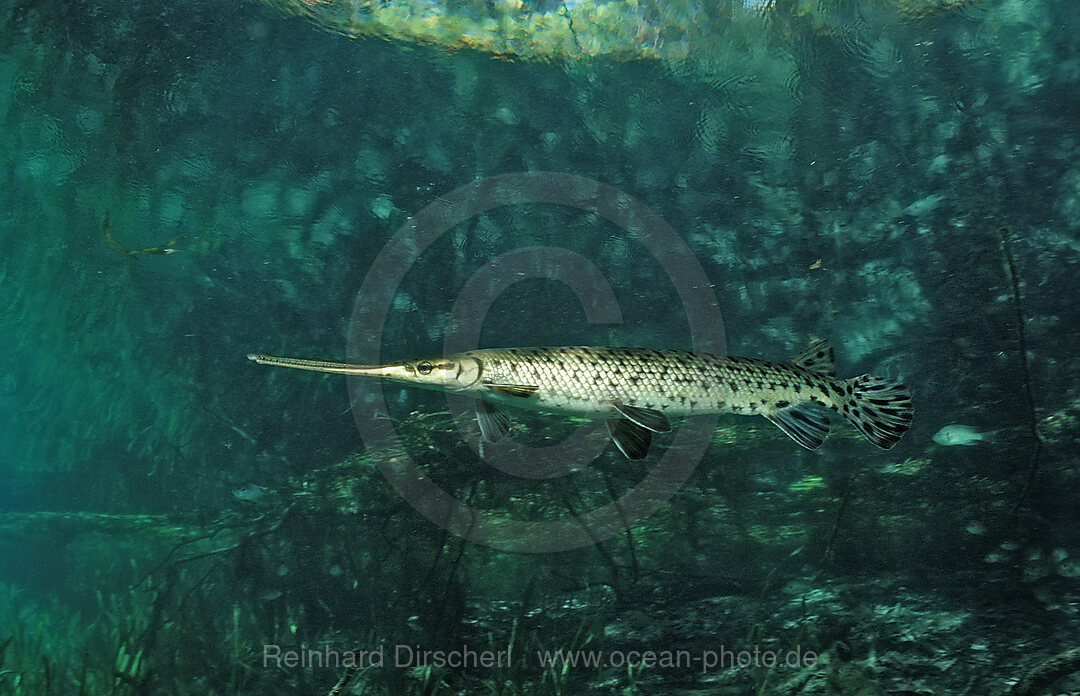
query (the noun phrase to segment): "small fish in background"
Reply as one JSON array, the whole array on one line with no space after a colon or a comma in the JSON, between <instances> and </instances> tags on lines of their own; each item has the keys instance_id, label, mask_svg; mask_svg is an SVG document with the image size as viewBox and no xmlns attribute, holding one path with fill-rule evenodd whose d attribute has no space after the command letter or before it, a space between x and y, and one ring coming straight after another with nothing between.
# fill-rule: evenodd
<instances>
[{"instance_id":1,"label":"small fish in background","mask_svg":"<svg viewBox=\"0 0 1080 696\"><path fill-rule=\"evenodd\" d=\"M965 526L965 531L968 533L976 536L985 534L987 530L984 524L976 520L970 520Z\"/></svg>"},{"instance_id":2,"label":"small fish in background","mask_svg":"<svg viewBox=\"0 0 1080 696\"><path fill-rule=\"evenodd\" d=\"M951 424L943 427L932 437L933 441L944 446L971 446L983 443L993 443L993 438L991 434L979 432L975 427L961 424Z\"/></svg>"},{"instance_id":3,"label":"small fish in background","mask_svg":"<svg viewBox=\"0 0 1080 696\"><path fill-rule=\"evenodd\" d=\"M250 483L242 488L232 490L232 494L241 501L254 503L259 501L266 493L266 488L253 483Z\"/></svg>"}]
</instances>

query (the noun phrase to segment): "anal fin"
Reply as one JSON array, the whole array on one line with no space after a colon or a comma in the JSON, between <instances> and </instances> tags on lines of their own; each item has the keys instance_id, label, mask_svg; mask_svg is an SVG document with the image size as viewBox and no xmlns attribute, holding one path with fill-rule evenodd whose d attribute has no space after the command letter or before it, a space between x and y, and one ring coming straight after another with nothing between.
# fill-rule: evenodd
<instances>
[{"instance_id":1,"label":"anal fin","mask_svg":"<svg viewBox=\"0 0 1080 696\"><path fill-rule=\"evenodd\" d=\"M626 418L609 418L606 422L609 434L620 451L630 460L637 460L644 459L650 447L652 438L652 431Z\"/></svg>"},{"instance_id":2,"label":"anal fin","mask_svg":"<svg viewBox=\"0 0 1080 696\"><path fill-rule=\"evenodd\" d=\"M823 442L830 429L829 419L820 406L811 402L804 402L786 407L764 415L787 435L803 447L812 450L820 446Z\"/></svg>"}]
</instances>

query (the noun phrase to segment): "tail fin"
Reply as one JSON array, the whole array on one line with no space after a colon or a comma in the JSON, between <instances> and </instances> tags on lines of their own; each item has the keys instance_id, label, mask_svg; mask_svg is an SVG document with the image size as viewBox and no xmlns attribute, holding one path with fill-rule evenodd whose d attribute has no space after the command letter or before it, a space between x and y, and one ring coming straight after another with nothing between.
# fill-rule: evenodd
<instances>
[{"instance_id":1,"label":"tail fin","mask_svg":"<svg viewBox=\"0 0 1080 696\"><path fill-rule=\"evenodd\" d=\"M847 381L845 385L845 396L841 398L840 411L872 444L884 449L890 449L895 445L910 426L914 414L909 390L902 383L869 375L863 375Z\"/></svg>"}]
</instances>

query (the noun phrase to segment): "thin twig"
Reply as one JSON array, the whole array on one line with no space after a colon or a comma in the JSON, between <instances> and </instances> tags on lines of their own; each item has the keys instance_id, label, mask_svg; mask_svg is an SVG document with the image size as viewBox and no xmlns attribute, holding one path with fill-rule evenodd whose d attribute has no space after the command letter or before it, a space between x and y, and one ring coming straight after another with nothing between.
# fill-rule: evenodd
<instances>
[{"instance_id":1,"label":"thin twig","mask_svg":"<svg viewBox=\"0 0 1080 696\"><path fill-rule=\"evenodd\" d=\"M354 662L354 663L348 666L345 672L336 684L332 687L327 696L340 696L345 688L347 687L359 668L358 664Z\"/></svg>"},{"instance_id":2,"label":"thin twig","mask_svg":"<svg viewBox=\"0 0 1080 696\"><path fill-rule=\"evenodd\" d=\"M1014 509L1014 515L1017 515L1024 504L1037 476L1041 456L1042 442L1038 434L1036 413L1029 366L1025 327L1025 319L1022 309L1020 289L1012 251L1008 228L1002 226L999 230L1003 253L1012 287L1016 317L1016 326L1019 348L1021 377L1028 415L1028 424L1034 444L1032 451L1031 462L1027 480Z\"/></svg>"},{"instance_id":3,"label":"thin twig","mask_svg":"<svg viewBox=\"0 0 1080 696\"><path fill-rule=\"evenodd\" d=\"M209 540L228 527L223 525L207 534L178 542L170 551L161 562L149 571L136 583L129 588L134 589L141 585L157 572L167 566L173 567L192 561L237 550L249 540L270 534L280 528L297 503L292 503L286 508L275 523L266 529L250 532L239 541L231 545L187 556L173 560L174 554L182 547L194 542ZM265 516L254 521L259 523Z\"/></svg>"}]
</instances>

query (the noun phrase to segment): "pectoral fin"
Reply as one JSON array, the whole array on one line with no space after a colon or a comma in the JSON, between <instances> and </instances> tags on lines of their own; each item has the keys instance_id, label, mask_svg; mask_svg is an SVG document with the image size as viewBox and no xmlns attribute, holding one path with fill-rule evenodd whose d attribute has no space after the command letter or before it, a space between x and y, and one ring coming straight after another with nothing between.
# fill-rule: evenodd
<instances>
[{"instance_id":1,"label":"pectoral fin","mask_svg":"<svg viewBox=\"0 0 1080 696\"><path fill-rule=\"evenodd\" d=\"M478 399L475 405L476 415L483 439L490 443L496 443L503 439L508 433L511 422L509 414L500 406Z\"/></svg>"},{"instance_id":2,"label":"pectoral fin","mask_svg":"<svg viewBox=\"0 0 1080 696\"><path fill-rule=\"evenodd\" d=\"M616 403L612 406L623 416L641 427L653 432L668 432L672 429L669 421L663 413L657 410L645 408L635 407Z\"/></svg>"},{"instance_id":3,"label":"pectoral fin","mask_svg":"<svg viewBox=\"0 0 1080 696\"><path fill-rule=\"evenodd\" d=\"M523 398L527 398L533 395L540 387L533 385L499 384L486 383L483 385L493 392L502 395Z\"/></svg>"},{"instance_id":4,"label":"pectoral fin","mask_svg":"<svg viewBox=\"0 0 1080 696\"><path fill-rule=\"evenodd\" d=\"M651 445L652 431L626 418L611 418L606 421L609 434L620 451L630 460L639 460L645 458Z\"/></svg>"},{"instance_id":5,"label":"pectoral fin","mask_svg":"<svg viewBox=\"0 0 1080 696\"><path fill-rule=\"evenodd\" d=\"M803 447L812 450L820 446L823 442L830 429L829 419L820 406L810 402L805 402L783 408L765 416L786 434Z\"/></svg>"}]
</instances>

